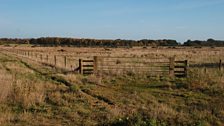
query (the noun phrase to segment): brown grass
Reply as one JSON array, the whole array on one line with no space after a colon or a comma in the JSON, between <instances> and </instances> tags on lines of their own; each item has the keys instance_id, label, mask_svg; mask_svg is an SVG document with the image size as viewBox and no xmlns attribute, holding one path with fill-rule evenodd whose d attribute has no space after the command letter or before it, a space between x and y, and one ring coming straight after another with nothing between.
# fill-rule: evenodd
<instances>
[{"instance_id":1,"label":"brown grass","mask_svg":"<svg viewBox=\"0 0 224 126\"><path fill-rule=\"evenodd\" d=\"M14 124L25 125L30 125L34 122L41 125L53 125L57 124L66 125L101 125L120 124L141 125L146 124L163 125L222 125L224 122L224 106L221 100L223 96L224 84L223 73L215 68L208 68L205 73L204 68L197 67L188 69L190 70L188 78L174 78L155 76L157 77L149 77L144 75L130 74L111 75L111 73L99 77L94 75L88 76L84 76L72 73L64 73L53 68L48 67L36 62L20 57L16 59L1 55L0 53L0 83L2 88L0 90L0 125ZM102 48L64 48L65 52L58 52L62 47L51 48L35 47L37 48L24 47L8 48L6 49L23 50L27 50L42 54L66 56L77 59L81 57L90 57L95 55L102 56L123 56L142 57L147 59L154 58L168 58L175 55L177 59L183 60L188 59L190 64L217 63L224 55L223 48L205 48L199 49L191 48L175 49L165 48L161 49L151 48L144 49L140 48L124 49L121 48L106 50ZM32 67L43 73L43 75L31 69L20 62L21 59ZM18 62L3 62L3 58L16 60ZM76 60L70 60L68 66L72 65L76 66ZM58 82L49 78L53 76L64 81ZM63 66L63 57L58 65ZM64 80L73 85L65 85ZM114 103L111 105L107 101ZM6 67L11 71L7 71Z\"/></svg>"},{"instance_id":2,"label":"brown grass","mask_svg":"<svg viewBox=\"0 0 224 126\"><path fill-rule=\"evenodd\" d=\"M10 94L12 90L13 79L12 75L9 74L4 70L2 65L0 65L0 88L1 86L0 91L0 103L4 103L7 99L7 98Z\"/></svg>"},{"instance_id":3,"label":"brown grass","mask_svg":"<svg viewBox=\"0 0 224 126\"><path fill-rule=\"evenodd\" d=\"M13 90L9 99L13 102L13 103L22 105L23 108L28 108L32 106L39 105L43 104L46 96L45 95L45 84L41 83L37 83L30 81L23 81L17 80L13 85Z\"/></svg>"}]
</instances>

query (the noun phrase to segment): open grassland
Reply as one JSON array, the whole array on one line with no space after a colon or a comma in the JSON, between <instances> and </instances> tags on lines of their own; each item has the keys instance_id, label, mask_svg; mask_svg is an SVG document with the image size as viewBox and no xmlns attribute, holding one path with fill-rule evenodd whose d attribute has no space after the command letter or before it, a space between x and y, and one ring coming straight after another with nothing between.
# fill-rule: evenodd
<instances>
[{"instance_id":1,"label":"open grassland","mask_svg":"<svg viewBox=\"0 0 224 126\"><path fill-rule=\"evenodd\" d=\"M224 104L223 100L224 94L224 79L223 72L215 68L206 68L206 64L212 63L216 63L224 57L224 48L204 48L200 49L192 48L178 48L174 49L170 48L163 49L157 48L138 48L124 49L120 48L116 49L94 48L45 47L0 47L4 49L30 51L52 55L67 55L81 57L85 56L89 57L94 56L119 56L134 57L157 58L168 58L175 55L177 59L183 60L187 59L190 63L189 73L187 78L172 78L164 76L155 76L153 77L142 74L131 74L113 75L107 74L99 76L92 75L87 76L71 73L65 73L62 71L29 59L11 54L4 51L1 51L0 55L0 125L131 125L143 125L155 126L159 125L163 126L170 125L187 125L206 126L213 125L222 126L224 123Z\"/></svg>"}]
</instances>

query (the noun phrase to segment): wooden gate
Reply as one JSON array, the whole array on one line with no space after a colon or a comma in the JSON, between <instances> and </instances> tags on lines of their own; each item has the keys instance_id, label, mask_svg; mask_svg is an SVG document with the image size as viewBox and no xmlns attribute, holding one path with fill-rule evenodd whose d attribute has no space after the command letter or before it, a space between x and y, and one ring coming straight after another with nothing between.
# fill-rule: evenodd
<instances>
[{"instance_id":1,"label":"wooden gate","mask_svg":"<svg viewBox=\"0 0 224 126\"><path fill-rule=\"evenodd\" d=\"M94 60L85 60L79 59L79 73L82 74L93 74L94 68L93 66Z\"/></svg>"},{"instance_id":2,"label":"wooden gate","mask_svg":"<svg viewBox=\"0 0 224 126\"><path fill-rule=\"evenodd\" d=\"M93 74L103 74L107 72L112 74L111 70L115 71L118 75L120 73L117 71L126 71L124 70L132 71L137 70L139 74L140 73L146 73L150 74L166 76L174 77L187 77L187 70L188 62L187 60L183 61L175 61L175 58L173 57L169 59L164 59L164 61L160 61L152 60L150 61L146 59L142 58L136 58L138 61L132 60L135 58L129 58L131 60L127 60L128 58L126 57L121 57L117 58L113 57L100 57L94 56L93 59L83 60L84 59L79 59L79 73L82 74L86 75Z\"/></svg>"}]
</instances>

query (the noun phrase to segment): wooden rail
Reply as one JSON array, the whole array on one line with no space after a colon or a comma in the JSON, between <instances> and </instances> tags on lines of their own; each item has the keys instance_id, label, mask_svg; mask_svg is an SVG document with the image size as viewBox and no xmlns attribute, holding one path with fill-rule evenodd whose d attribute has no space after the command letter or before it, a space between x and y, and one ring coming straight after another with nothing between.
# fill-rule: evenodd
<instances>
[{"instance_id":1,"label":"wooden rail","mask_svg":"<svg viewBox=\"0 0 224 126\"><path fill-rule=\"evenodd\" d=\"M188 68L189 64L188 60L177 60L173 57L165 59L148 58L122 57L102 57L96 56L88 58L84 58L80 56L75 57L70 57L63 55L52 55L47 53L30 51L22 50L4 49L3 51L14 54L14 55L30 59L31 60L39 62L46 64L50 64L50 65L58 68L62 68L68 70L78 70L80 74L95 74L100 75L105 73L109 73L115 72L116 74L123 73L128 73L132 72L137 74L140 73L147 74L164 75L172 77L187 77L188 75ZM224 65L222 60L220 60L215 63L211 64L215 68L222 70ZM208 66L203 66L203 68L210 68L208 63ZM190 67L194 67L192 65L191 63ZM199 66L194 66L197 67Z\"/></svg>"},{"instance_id":2,"label":"wooden rail","mask_svg":"<svg viewBox=\"0 0 224 126\"><path fill-rule=\"evenodd\" d=\"M188 60L184 60L186 61L175 61L175 64L174 73L176 77L187 77L187 72L188 74L187 70L188 72Z\"/></svg>"},{"instance_id":3,"label":"wooden rail","mask_svg":"<svg viewBox=\"0 0 224 126\"><path fill-rule=\"evenodd\" d=\"M89 74L94 74L94 69L98 69L94 67L94 61L96 60L87 60L79 59L79 73L82 74L86 74L84 75Z\"/></svg>"},{"instance_id":4,"label":"wooden rail","mask_svg":"<svg viewBox=\"0 0 224 126\"><path fill-rule=\"evenodd\" d=\"M173 76L180 77L186 77L187 75L187 70L188 62L187 60L183 61L175 61L175 58L173 57L171 58L167 61L160 62L156 61L146 62L147 61L130 62L134 59L129 57L130 61L118 61L117 59L112 57L108 62L108 60L104 60L104 58L108 59L108 57L102 57L94 56L92 60L87 60L79 59L79 73L82 74L88 75L89 74L103 74L103 72L108 72L110 73L112 71L118 72L119 71L132 71L136 70L138 73L141 72L152 74L153 73L157 75L160 74L164 75L165 74L166 74L171 77L175 77ZM159 60L157 59L149 59L152 60ZM128 59L126 56L124 59ZM122 59L120 56L119 59Z\"/></svg>"}]
</instances>

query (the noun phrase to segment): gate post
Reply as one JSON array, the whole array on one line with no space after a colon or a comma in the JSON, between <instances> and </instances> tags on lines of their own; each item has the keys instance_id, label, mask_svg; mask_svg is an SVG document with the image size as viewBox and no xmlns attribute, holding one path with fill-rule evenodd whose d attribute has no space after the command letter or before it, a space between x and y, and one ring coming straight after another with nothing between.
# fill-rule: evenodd
<instances>
[{"instance_id":1,"label":"gate post","mask_svg":"<svg viewBox=\"0 0 224 126\"><path fill-rule=\"evenodd\" d=\"M98 57L96 56L94 56L94 61L93 66L94 74L97 75L98 71Z\"/></svg>"},{"instance_id":2,"label":"gate post","mask_svg":"<svg viewBox=\"0 0 224 126\"><path fill-rule=\"evenodd\" d=\"M219 69L221 72L222 68L222 60L220 58L219 65Z\"/></svg>"},{"instance_id":3,"label":"gate post","mask_svg":"<svg viewBox=\"0 0 224 126\"><path fill-rule=\"evenodd\" d=\"M174 74L175 63L174 65L175 59L175 57L170 57L169 71L169 73L170 77L174 77L175 73Z\"/></svg>"},{"instance_id":4,"label":"gate post","mask_svg":"<svg viewBox=\"0 0 224 126\"><path fill-rule=\"evenodd\" d=\"M188 60L185 60L185 65L184 63L185 67L184 66L185 77L189 76L188 75Z\"/></svg>"},{"instance_id":5,"label":"gate post","mask_svg":"<svg viewBox=\"0 0 224 126\"><path fill-rule=\"evenodd\" d=\"M67 64L67 58L68 57L64 56L64 64L66 70Z\"/></svg>"},{"instance_id":6,"label":"gate post","mask_svg":"<svg viewBox=\"0 0 224 126\"><path fill-rule=\"evenodd\" d=\"M83 60L81 59L79 59L79 73L82 74L83 74Z\"/></svg>"}]
</instances>

